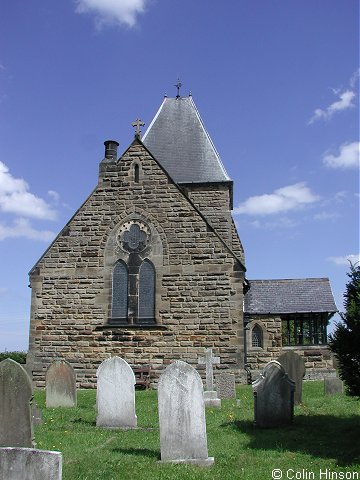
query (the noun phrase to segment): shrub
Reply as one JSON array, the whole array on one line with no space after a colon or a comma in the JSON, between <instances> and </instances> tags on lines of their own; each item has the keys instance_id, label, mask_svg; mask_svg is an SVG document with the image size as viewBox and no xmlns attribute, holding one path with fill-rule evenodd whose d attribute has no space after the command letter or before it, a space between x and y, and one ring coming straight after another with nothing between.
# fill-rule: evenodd
<instances>
[{"instance_id":1,"label":"shrub","mask_svg":"<svg viewBox=\"0 0 360 480\"><path fill-rule=\"evenodd\" d=\"M27 352L21 351L6 352L8 351L4 352L0 352L0 361L4 360L7 358L9 358L19 363L20 364L25 364L26 362L26 358Z\"/></svg>"}]
</instances>

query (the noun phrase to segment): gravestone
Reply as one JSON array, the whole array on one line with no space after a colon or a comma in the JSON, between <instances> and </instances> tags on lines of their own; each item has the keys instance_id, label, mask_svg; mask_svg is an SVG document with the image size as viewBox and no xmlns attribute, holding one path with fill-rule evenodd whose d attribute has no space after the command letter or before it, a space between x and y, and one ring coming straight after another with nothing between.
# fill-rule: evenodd
<instances>
[{"instance_id":1,"label":"gravestone","mask_svg":"<svg viewBox=\"0 0 360 480\"><path fill-rule=\"evenodd\" d=\"M254 407L255 425L263 428L274 427L291 423L293 419L294 405L294 397L295 383L289 378L281 364L276 361L271 361L265 367L261 375L252 385L254 396Z\"/></svg>"},{"instance_id":2,"label":"gravestone","mask_svg":"<svg viewBox=\"0 0 360 480\"><path fill-rule=\"evenodd\" d=\"M230 399L236 397L235 378L235 374L224 372L217 376L216 380L217 392L219 399Z\"/></svg>"},{"instance_id":3,"label":"gravestone","mask_svg":"<svg viewBox=\"0 0 360 480\"><path fill-rule=\"evenodd\" d=\"M324 392L326 395L330 395L334 394L343 393L343 383L341 379L337 377L329 377L324 379Z\"/></svg>"},{"instance_id":4,"label":"gravestone","mask_svg":"<svg viewBox=\"0 0 360 480\"><path fill-rule=\"evenodd\" d=\"M40 408L34 403L32 403L31 408L31 413L32 421L33 425L38 425L43 423L42 412L41 408Z\"/></svg>"},{"instance_id":5,"label":"gravestone","mask_svg":"<svg viewBox=\"0 0 360 480\"><path fill-rule=\"evenodd\" d=\"M213 380L213 364L220 364L220 357L213 357L211 348L205 348L205 357L200 357L197 364L206 366L206 389L204 393L205 406L208 407L221 408L221 400L217 397L217 393L214 389Z\"/></svg>"},{"instance_id":6,"label":"gravestone","mask_svg":"<svg viewBox=\"0 0 360 480\"><path fill-rule=\"evenodd\" d=\"M303 358L299 355L291 350L289 350L281 354L277 360L283 367L289 378L295 382L294 405L301 403L302 399L302 386L303 378L305 374L305 364Z\"/></svg>"},{"instance_id":7,"label":"gravestone","mask_svg":"<svg viewBox=\"0 0 360 480\"><path fill-rule=\"evenodd\" d=\"M67 407L73 407L77 405L76 382L76 376L73 368L66 360L57 360L50 365L46 373L46 408Z\"/></svg>"},{"instance_id":8,"label":"gravestone","mask_svg":"<svg viewBox=\"0 0 360 480\"><path fill-rule=\"evenodd\" d=\"M135 428L137 425L137 417L135 411L135 386L136 380L132 369L126 361L119 357L112 357L102 362L97 371L97 395L96 399L97 405L97 419L96 424L99 427L112 428Z\"/></svg>"},{"instance_id":9,"label":"gravestone","mask_svg":"<svg viewBox=\"0 0 360 480\"><path fill-rule=\"evenodd\" d=\"M26 371L21 365L11 359L7 359L0 362L0 446L13 447L31 447L35 446L33 438L33 431L31 415L31 404L33 393L31 380Z\"/></svg>"},{"instance_id":10,"label":"gravestone","mask_svg":"<svg viewBox=\"0 0 360 480\"><path fill-rule=\"evenodd\" d=\"M160 435L161 455L161 462L188 463L203 466L211 466L214 462L214 458L208 456L204 400L202 379L198 373L191 365L179 360L169 365L161 376L158 385L158 400Z\"/></svg>"},{"instance_id":11,"label":"gravestone","mask_svg":"<svg viewBox=\"0 0 360 480\"><path fill-rule=\"evenodd\" d=\"M28 448L18 448L8 447L6 448L0 448L0 479L9 480L62 480L62 454L59 452L39 450Z\"/></svg>"}]
</instances>

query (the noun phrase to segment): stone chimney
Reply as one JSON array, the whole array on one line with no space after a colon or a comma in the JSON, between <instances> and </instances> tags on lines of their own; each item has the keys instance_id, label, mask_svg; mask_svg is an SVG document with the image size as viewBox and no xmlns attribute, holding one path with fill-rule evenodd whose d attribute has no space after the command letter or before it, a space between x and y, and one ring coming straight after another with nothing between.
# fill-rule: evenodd
<instances>
[{"instance_id":1,"label":"stone chimney","mask_svg":"<svg viewBox=\"0 0 360 480\"><path fill-rule=\"evenodd\" d=\"M104 142L105 148L105 158L109 160L117 160L117 149L119 145L120 144L116 141L112 140L108 140Z\"/></svg>"}]
</instances>

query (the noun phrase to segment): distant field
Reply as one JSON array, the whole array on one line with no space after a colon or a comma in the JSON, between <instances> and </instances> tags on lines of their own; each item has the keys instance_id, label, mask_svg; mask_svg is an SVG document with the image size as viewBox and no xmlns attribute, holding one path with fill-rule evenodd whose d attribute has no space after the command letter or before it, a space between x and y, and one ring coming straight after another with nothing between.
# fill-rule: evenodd
<instances>
[{"instance_id":1,"label":"distant field","mask_svg":"<svg viewBox=\"0 0 360 480\"><path fill-rule=\"evenodd\" d=\"M206 409L209 456L215 457L215 464L207 469L182 465L159 464L160 448L156 391L136 391L136 407L139 429L125 431L96 428L96 392L92 390L79 390L78 395L78 408L45 409L45 391L35 391L35 401L43 410L44 423L34 429L38 449L59 450L63 455L63 480L174 479L178 480L207 479L252 479L261 480L271 479L273 469L280 469L284 479L320 480L360 478L360 401L343 395L324 396L322 382L305 382L303 389L303 404L295 408L294 425L287 427L268 430L261 430L253 428L253 400L250 386L240 386L237 390L240 406L236 406L236 400L223 401L221 410ZM274 472L274 478L280 478L280 472Z\"/></svg>"}]
</instances>

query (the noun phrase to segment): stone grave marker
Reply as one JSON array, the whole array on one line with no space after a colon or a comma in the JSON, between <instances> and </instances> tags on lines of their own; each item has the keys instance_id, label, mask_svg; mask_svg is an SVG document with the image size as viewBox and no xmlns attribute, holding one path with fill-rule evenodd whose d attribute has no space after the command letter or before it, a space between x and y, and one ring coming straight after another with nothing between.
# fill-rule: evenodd
<instances>
[{"instance_id":1,"label":"stone grave marker","mask_svg":"<svg viewBox=\"0 0 360 480\"><path fill-rule=\"evenodd\" d=\"M289 378L281 364L276 361L271 361L265 367L261 375L252 385L254 396L254 409L255 425L264 428L280 426L291 423L293 419L294 405L294 397L295 383Z\"/></svg>"},{"instance_id":2,"label":"stone grave marker","mask_svg":"<svg viewBox=\"0 0 360 480\"><path fill-rule=\"evenodd\" d=\"M337 377L329 377L324 379L324 392L326 395L330 395L334 394L343 393L343 383L341 379Z\"/></svg>"},{"instance_id":3,"label":"stone grave marker","mask_svg":"<svg viewBox=\"0 0 360 480\"><path fill-rule=\"evenodd\" d=\"M13 447L34 447L33 430L31 412L31 405L33 393L31 380L26 371L20 364L11 359L7 359L0 362L0 446Z\"/></svg>"},{"instance_id":4,"label":"stone grave marker","mask_svg":"<svg viewBox=\"0 0 360 480\"><path fill-rule=\"evenodd\" d=\"M32 421L33 425L38 425L43 423L42 410L34 403L32 403L31 408L31 413Z\"/></svg>"},{"instance_id":5,"label":"stone grave marker","mask_svg":"<svg viewBox=\"0 0 360 480\"><path fill-rule=\"evenodd\" d=\"M302 399L302 386L303 378L305 374L305 364L303 358L299 355L291 350L289 350L281 354L277 360L283 367L289 378L295 382L295 386L294 401L295 405L301 403Z\"/></svg>"},{"instance_id":6,"label":"stone grave marker","mask_svg":"<svg viewBox=\"0 0 360 480\"><path fill-rule=\"evenodd\" d=\"M0 479L13 480L62 480L62 456L61 452L39 450L28 448L19 448L7 447L5 448L0 448Z\"/></svg>"},{"instance_id":7,"label":"stone grave marker","mask_svg":"<svg viewBox=\"0 0 360 480\"><path fill-rule=\"evenodd\" d=\"M230 399L236 397L235 380L235 374L227 373L228 372L223 372L216 377L217 396L221 399Z\"/></svg>"},{"instance_id":8,"label":"stone grave marker","mask_svg":"<svg viewBox=\"0 0 360 480\"><path fill-rule=\"evenodd\" d=\"M97 395L96 399L97 405L97 419L96 424L98 427L113 428L135 428L137 425L137 417L135 411L135 385L136 381L134 373L129 364L123 359L119 357L112 357L102 362L97 371Z\"/></svg>"},{"instance_id":9,"label":"stone grave marker","mask_svg":"<svg viewBox=\"0 0 360 480\"><path fill-rule=\"evenodd\" d=\"M198 373L191 365L179 360L169 365L161 376L158 385L158 400L160 435L161 453L161 461L164 462L196 464L202 466L211 466L214 462L214 458L208 456L204 400L202 379Z\"/></svg>"},{"instance_id":10,"label":"stone grave marker","mask_svg":"<svg viewBox=\"0 0 360 480\"><path fill-rule=\"evenodd\" d=\"M205 406L208 407L221 408L221 400L217 397L217 393L214 389L213 378L213 364L220 364L220 357L213 357L211 348L205 348L205 357L200 357L197 364L206 366L206 389L204 393Z\"/></svg>"},{"instance_id":11,"label":"stone grave marker","mask_svg":"<svg viewBox=\"0 0 360 480\"><path fill-rule=\"evenodd\" d=\"M76 381L75 373L73 368L66 360L56 360L48 368L46 374L46 408L67 407L73 407L77 404Z\"/></svg>"}]
</instances>

